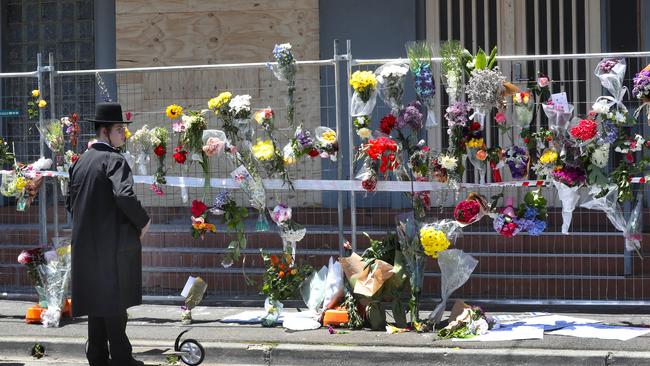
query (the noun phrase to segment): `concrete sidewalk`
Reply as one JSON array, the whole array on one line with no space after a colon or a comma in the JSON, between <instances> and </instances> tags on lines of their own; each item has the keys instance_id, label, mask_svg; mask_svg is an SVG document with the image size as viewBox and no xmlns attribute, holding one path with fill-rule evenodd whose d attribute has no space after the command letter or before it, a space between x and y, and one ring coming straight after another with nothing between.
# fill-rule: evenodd
<instances>
[{"instance_id":1,"label":"concrete sidewalk","mask_svg":"<svg viewBox=\"0 0 650 366\"><path fill-rule=\"evenodd\" d=\"M194 323L185 338L197 339L204 347L207 355L203 365L232 364L267 365L369 365L394 363L398 362L403 365L470 365L650 365L650 336L639 337L628 341L599 340L547 335L541 340L498 342L457 342L437 339L433 333L415 333L389 334L364 330L332 335L325 328L309 331L295 332L280 328L264 328L259 325L243 325L219 322L223 318L252 308L228 307L199 307L193 310ZM64 321L60 328L48 328L24 323L24 312L31 302L0 300L0 364L32 365L49 364L83 364L87 326L85 318ZM163 351L173 348L175 337L188 327L180 325L180 308L176 306L158 305L144 305L130 309L127 331L136 349L136 357L152 365L164 364ZM599 320L609 324L649 326L650 317L641 315L568 314L573 316ZM39 361L30 361L27 351L36 341L46 346L47 357Z\"/></svg>"}]
</instances>

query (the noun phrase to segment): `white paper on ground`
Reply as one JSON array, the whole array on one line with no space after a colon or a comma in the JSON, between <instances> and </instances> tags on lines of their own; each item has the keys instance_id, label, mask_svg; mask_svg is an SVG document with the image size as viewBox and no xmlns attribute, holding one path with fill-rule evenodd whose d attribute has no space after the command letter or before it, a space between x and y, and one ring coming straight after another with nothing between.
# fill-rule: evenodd
<instances>
[{"instance_id":1,"label":"white paper on ground","mask_svg":"<svg viewBox=\"0 0 650 366\"><path fill-rule=\"evenodd\" d=\"M257 323L261 323L262 319L267 313L266 311L262 310L252 310L246 311L225 317L220 322L229 323L247 323L252 324ZM282 323L284 320L285 312L280 314L280 315L276 323Z\"/></svg>"},{"instance_id":2,"label":"white paper on ground","mask_svg":"<svg viewBox=\"0 0 650 366\"><path fill-rule=\"evenodd\" d=\"M560 315L547 315L545 316L541 316L518 320L513 322L502 322L501 327L526 326L538 327L546 331L556 330L575 325L592 324L601 323L598 320L579 318Z\"/></svg>"},{"instance_id":3,"label":"white paper on ground","mask_svg":"<svg viewBox=\"0 0 650 366\"><path fill-rule=\"evenodd\" d=\"M192 287L196 279L196 277L190 276L189 277L181 293L181 295L182 297L187 298L188 295L190 290Z\"/></svg>"},{"instance_id":4,"label":"white paper on ground","mask_svg":"<svg viewBox=\"0 0 650 366\"><path fill-rule=\"evenodd\" d=\"M527 313L509 314L502 314L494 315L490 314L491 317L498 320L502 323L512 322L533 317L543 316L550 315L550 313L544 312L525 312Z\"/></svg>"},{"instance_id":5,"label":"white paper on ground","mask_svg":"<svg viewBox=\"0 0 650 366\"><path fill-rule=\"evenodd\" d=\"M310 311L305 311L301 312L296 312L284 313L284 320L282 323L282 327L292 330L308 330L319 329L322 325L316 320L318 317L314 312Z\"/></svg>"},{"instance_id":6,"label":"white paper on ground","mask_svg":"<svg viewBox=\"0 0 650 366\"><path fill-rule=\"evenodd\" d=\"M547 334L571 336L582 338L590 338L616 340L626 341L630 339L650 333L650 328L645 328L622 326L616 326L600 324L586 324L582 325L577 325L550 332Z\"/></svg>"},{"instance_id":7,"label":"white paper on ground","mask_svg":"<svg viewBox=\"0 0 650 366\"><path fill-rule=\"evenodd\" d=\"M497 341L524 340L529 339L543 339L544 331L542 328L529 326L513 326L515 327L501 328L489 331L485 334L467 339L452 339L455 341L482 341L480 342Z\"/></svg>"}]
</instances>

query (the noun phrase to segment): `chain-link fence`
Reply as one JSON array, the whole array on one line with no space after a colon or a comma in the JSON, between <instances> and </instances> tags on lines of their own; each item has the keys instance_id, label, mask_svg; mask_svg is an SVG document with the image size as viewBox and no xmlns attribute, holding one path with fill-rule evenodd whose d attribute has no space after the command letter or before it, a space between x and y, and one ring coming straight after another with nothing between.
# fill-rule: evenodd
<instances>
[{"instance_id":1,"label":"chain-link fence","mask_svg":"<svg viewBox=\"0 0 650 366\"><path fill-rule=\"evenodd\" d=\"M570 235L561 235L561 206L554 188L544 185L540 190L549 202L550 213L546 232L538 238L521 234L514 238L503 238L493 231L491 220L486 219L465 229L456 246L476 257L480 263L468 283L455 293L457 297L505 302L546 301L591 302L646 301L650 295L644 289L647 267L626 250L622 234L614 229L603 213L577 208L574 214ZM281 189L267 180L267 207L283 202L293 207L294 219L307 227L307 235L298 245L298 259L319 268L331 256L341 254L344 239L350 239L359 253L369 246L362 231L377 239L395 230L395 215L411 210L410 185L394 186L387 191L365 193L354 178L360 167L352 162L354 149L361 141L350 129L351 118L346 118L351 93L348 89L350 73L358 69L373 70L383 63L397 60L353 60L349 49L347 55L335 55L332 60L299 62L296 86L296 121L311 130L320 125L336 129L339 139L339 159L335 162L319 158L305 158L288 169L296 184L296 191ZM264 63L254 64L218 65L54 72L52 77L43 69L41 78L53 84L41 88L49 105L41 115L56 112L56 117L77 113L82 120L92 116L96 102L108 99L121 102L124 111L133 115L132 132L144 125L171 127L171 122L165 115L165 106L176 103L187 109L206 109L208 100L223 91L251 95L252 110L271 106L279 123L280 147L294 134L286 123L286 85L276 80ZM219 223L218 233L199 240L190 237L190 201L202 196L202 183L188 189L189 201L184 201L179 186L164 186L164 196L157 196L147 184L137 184L137 194L152 216L153 229L143 242L143 289L146 295L177 295L189 275L199 275L209 283L209 295L231 298L257 295L263 266L259 253L260 248L277 252L283 247L275 226L268 232L255 232L256 211L250 209L246 225L247 249L245 262L225 268L220 264L231 237ZM30 291L25 271L16 261L19 251L40 244L39 223L50 222L48 237L55 236L54 212L58 213L62 236L70 233L60 194L54 198L53 192L59 184L54 181L30 210L24 213L15 213L15 202L5 199L0 223L6 230L1 240L0 273L0 291L15 293ZM584 115L598 96L605 93L591 71L601 58L612 55L529 56L501 57L498 62L505 75L521 87L539 72L546 72L550 63L564 64L560 77L551 76L553 92L566 91L578 114ZM451 217L454 203L475 191L488 197L502 193L520 203L524 194L536 187L503 187L487 184L431 190L431 209L427 211L426 221ZM3 117L2 134L8 141L15 141L18 160L30 161L40 157L37 122L20 117ZM2 108L24 111L31 89L38 87L38 73L27 75L0 75L3 81ZM206 203L210 204L222 187L231 190L238 204L247 205L248 197L233 185L229 173L236 167L224 159L214 159L211 163L212 188ZM446 150L448 137L444 112L449 102L439 86L436 105L440 126L422 133L421 137L435 150ZM503 147L521 143L518 129L502 133L488 116L486 143ZM178 140L173 134L165 163L170 177L204 177L199 166L184 171L173 161L170 152ZM435 298L439 293L439 270L435 261L429 260L426 267L424 297ZM631 89L631 77L648 62L648 54L627 55L626 85ZM379 101L372 115L371 128L378 129L380 118L391 110ZM94 132L91 124L82 122L81 153ZM404 102L414 99L412 80L407 80ZM467 163L466 182L477 182L471 164ZM215 115L209 115L208 124L213 129L221 126ZM547 126L546 116L538 115L534 123L539 127ZM643 134L649 132L642 122L630 130ZM638 102L628 96L625 103L631 112ZM47 212L37 210L43 197L49 203ZM149 176L156 170L153 156L147 167ZM434 75L440 75L439 59L434 59ZM266 137L262 128L255 128L255 137ZM257 281L258 286L247 284L248 280ZM635 193L644 187L635 184Z\"/></svg>"}]
</instances>

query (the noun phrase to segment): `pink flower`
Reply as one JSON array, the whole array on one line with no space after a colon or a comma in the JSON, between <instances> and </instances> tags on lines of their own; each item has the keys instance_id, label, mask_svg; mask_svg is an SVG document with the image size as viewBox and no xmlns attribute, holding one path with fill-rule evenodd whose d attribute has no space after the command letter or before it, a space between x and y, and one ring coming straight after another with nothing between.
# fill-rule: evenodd
<instances>
[{"instance_id":1,"label":"pink flower","mask_svg":"<svg viewBox=\"0 0 650 366\"><path fill-rule=\"evenodd\" d=\"M548 78L548 77L541 75L540 76L537 80L538 86L541 88L545 88L549 86L550 82Z\"/></svg>"},{"instance_id":2,"label":"pink flower","mask_svg":"<svg viewBox=\"0 0 650 366\"><path fill-rule=\"evenodd\" d=\"M172 128L175 133L180 133L184 131L185 127L182 121L178 120L172 123Z\"/></svg>"},{"instance_id":3,"label":"pink flower","mask_svg":"<svg viewBox=\"0 0 650 366\"><path fill-rule=\"evenodd\" d=\"M152 184L151 186L151 190L157 195L159 196L163 196L164 194L163 190L156 184Z\"/></svg>"},{"instance_id":4,"label":"pink flower","mask_svg":"<svg viewBox=\"0 0 650 366\"><path fill-rule=\"evenodd\" d=\"M627 153L626 155L626 159L628 163L634 163L634 157L632 153Z\"/></svg>"},{"instance_id":5,"label":"pink flower","mask_svg":"<svg viewBox=\"0 0 650 366\"><path fill-rule=\"evenodd\" d=\"M219 154L223 152L225 147L225 142L215 137L210 137L207 141L205 147L204 145L202 149L209 157Z\"/></svg>"},{"instance_id":6,"label":"pink flower","mask_svg":"<svg viewBox=\"0 0 650 366\"><path fill-rule=\"evenodd\" d=\"M132 113L127 111L126 113L125 111L125 119L126 121L130 121L132 118Z\"/></svg>"},{"instance_id":7,"label":"pink flower","mask_svg":"<svg viewBox=\"0 0 650 366\"><path fill-rule=\"evenodd\" d=\"M272 215L273 221L279 224L291 219L292 215L292 209L285 204L280 203L273 210Z\"/></svg>"},{"instance_id":8,"label":"pink flower","mask_svg":"<svg viewBox=\"0 0 650 366\"><path fill-rule=\"evenodd\" d=\"M499 124L503 124L506 122L506 118L505 113L501 112L497 112L497 113L495 116L495 121Z\"/></svg>"},{"instance_id":9,"label":"pink flower","mask_svg":"<svg viewBox=\"0 0 650 366\"><path fill-rule=\"evenodd\" d=\"M18 257L17 262L24 265L30 264L33 260L33 257L29 251L22 251Z\"/></svg>"}]
</instances>

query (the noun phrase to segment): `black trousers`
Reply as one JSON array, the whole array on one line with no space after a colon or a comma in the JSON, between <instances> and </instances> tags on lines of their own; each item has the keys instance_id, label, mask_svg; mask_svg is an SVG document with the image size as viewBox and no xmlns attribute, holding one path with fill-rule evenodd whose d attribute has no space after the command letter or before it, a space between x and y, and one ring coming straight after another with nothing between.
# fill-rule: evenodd
<instances>
[{"instance_id":1,"label":"black trousers","mask_svg":"<svg viewBox=\"0 0 650 366\"><path fill-rule=\"evenodd\" d=\"M111 361L110 365L126 365L132 358L132 347L126 333L127 314L125 309L124 312L118 316L104 317L88 316L88 345L87 358L91 366L102 366L109 365L109 348Z\"/></svg>"}]
</instances>

